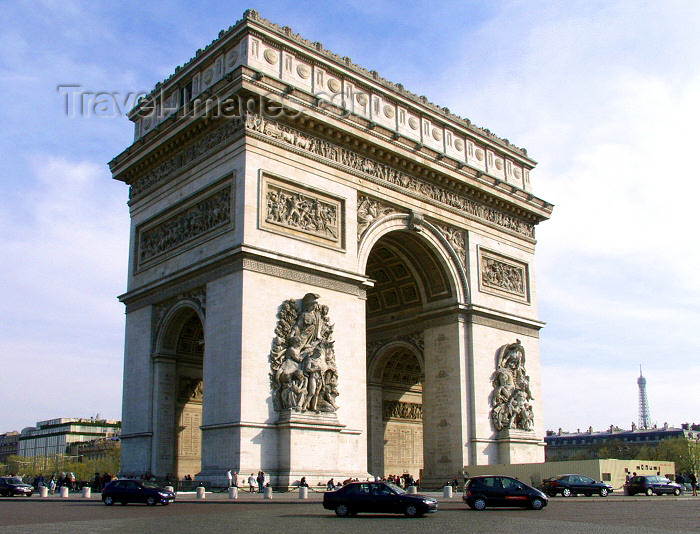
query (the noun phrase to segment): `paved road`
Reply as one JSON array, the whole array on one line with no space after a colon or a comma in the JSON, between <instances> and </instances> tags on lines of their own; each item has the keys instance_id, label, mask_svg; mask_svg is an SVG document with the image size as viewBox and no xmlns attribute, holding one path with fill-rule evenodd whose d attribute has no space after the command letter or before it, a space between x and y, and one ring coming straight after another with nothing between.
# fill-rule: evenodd
<instances>
[{"instance_id":1,"label":"paved road","mask_svg":"<svg viewBox=\"0 0 700 534\"><path fill-rule=\"evenodd\" d=\"M627 497L551 499L548 507L541 511L491 509L481 512L470 511L458 498L450 500L440 499L439 512L421 519L407 519L401 516L363 515L352 518L337 518L332 512L323 510L317 494L307 501L299 500L290 495L276 497L269 502L253 497L230 502L223 495L208 495L206 500L198 501L192 496L178 496L178 501L170 506L151 507L136 505L106 507L98 499L0 498L0 532L53 534L62 533L160 532L197 534L239 532L297 533L310 534L377 532L384 534L415 532L473 532L533 534L588 533L622 533L700 532L700 498L684 497L631 498Z\"/></svg>"}]
</instances>

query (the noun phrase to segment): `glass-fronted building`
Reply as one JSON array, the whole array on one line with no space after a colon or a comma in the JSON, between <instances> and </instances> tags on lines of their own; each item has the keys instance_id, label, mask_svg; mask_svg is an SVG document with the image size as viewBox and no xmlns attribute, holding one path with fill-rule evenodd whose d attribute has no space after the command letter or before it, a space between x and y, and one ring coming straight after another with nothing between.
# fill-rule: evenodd
<instances>
[{"instance_id":1,"label":"glass-fronted building","mask_svg":"<svg viewBox=\"0 0 700 534\"><path fill-rule=\"evenodd\" d=\"M36 426L23 429L19 437L19 455L25 457L49 456L66 454L70 445L77 442L85 442L101 438L111 438L120 435L121 421L116 420L73 418L60 418L37 422Z\"/></svg>"}]
</instances>

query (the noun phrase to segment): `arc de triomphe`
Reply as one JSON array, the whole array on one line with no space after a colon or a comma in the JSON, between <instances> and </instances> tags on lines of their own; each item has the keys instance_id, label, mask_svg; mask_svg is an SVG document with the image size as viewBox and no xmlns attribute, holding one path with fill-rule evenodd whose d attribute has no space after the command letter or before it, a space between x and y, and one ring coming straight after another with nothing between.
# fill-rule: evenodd
<instances>
[{"instance_id":1,"label":"arc de triomphe","mask_svg":"<svg viewBox=\"0 0 700 534\"><path fill-rule=\"evenodd\" d=\"M258 16L249 12L155 89L129 113L136 130L133 144L109 163L114 178L130 185L131 240L127 291L121 298L126 307L122 451L122 471L223 481L226 470L270 473L273 485L291 485L303 475L310 480L407 473L437 484L460 474L467 465L543 461L543 436L537 317L533 265L536 224L550 217L552 205L532 195L529 174L535 163L522 149L336 55Z\"/></svg>"}]
</instances>

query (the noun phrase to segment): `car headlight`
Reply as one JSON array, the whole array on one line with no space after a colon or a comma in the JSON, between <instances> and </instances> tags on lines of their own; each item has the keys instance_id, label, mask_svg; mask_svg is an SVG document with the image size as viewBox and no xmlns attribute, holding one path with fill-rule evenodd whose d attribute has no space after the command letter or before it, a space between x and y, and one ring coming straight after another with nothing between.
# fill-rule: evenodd
<instances>
[{"instance_id":1,"label":"car headlight","mask_svg":"<svg viewBox=\"0 0 700 534\"><path fill-rule=\"evenodd\" d=\"M160 497L169 498L172 496L168 493L163 492L159 492Z\"/></svg>"}]
</instances>

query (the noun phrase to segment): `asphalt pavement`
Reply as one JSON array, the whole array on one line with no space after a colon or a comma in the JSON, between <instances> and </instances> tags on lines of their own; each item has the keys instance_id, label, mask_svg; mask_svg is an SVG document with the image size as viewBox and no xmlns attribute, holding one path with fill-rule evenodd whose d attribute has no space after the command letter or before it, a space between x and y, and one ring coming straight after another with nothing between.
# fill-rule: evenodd
<instances>
[{"instance_id":1,"label":"asphalt pavement","mask_svg":"<svg viewBox=\"0 0 700 534\"><path fill-rule=\"evenodd\" d=\"M700 532L700 498L691 496L633 497L628 496L552 498L546 508L540 511L513 509L489 509L479 512L468 509L458 493L451 499L444 499L441 493L423 493L438 498L440 510L423 518L409 519L402 516L363 514L349 518L338 518L332 511L324 510L321 504L322 495L320 491L310 493L307 500L300 500L297 492L275 493L270 501L257 494L242 493L238 500L229 500L227 493L208 492L204 499L197 499L195 493L179 493L176 502L167 506L148 507L144 505L104 506L96 493L89 500L72 493L68 499L55 496L44 498L35 495L31 497L0 498L0 532L54 534L106 533L119 532L216 533L245 532L323 534L333 533L380 532L384 534L415 532L473 532L533 534L601 533L650 534L677 532Z\"/></svg>"}]
</instances>

